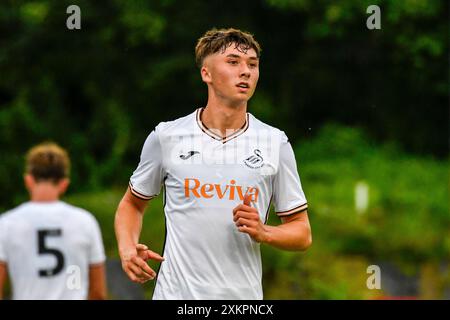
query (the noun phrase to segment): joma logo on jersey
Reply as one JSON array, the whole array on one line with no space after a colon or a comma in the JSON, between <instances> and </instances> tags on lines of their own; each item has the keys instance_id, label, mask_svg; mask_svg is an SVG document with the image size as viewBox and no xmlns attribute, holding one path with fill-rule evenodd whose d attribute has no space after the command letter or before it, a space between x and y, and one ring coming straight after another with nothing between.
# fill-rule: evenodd
<instances>
[{"instance_id":1,"label":"joma logo on jersey","mask_svg":"<svg viewBox=\"0 0 450 320\"><path fill-rule=\"evenodd\" d=\"M245 191L243 186L237 185L235 180L231 180L230 184L224 185L207 183L203 184L196 178L186 178L184 183L185 197L188 198L192 196L198 198L213 198L233 200L243 200L245 194L249 194L251 197L251 201L258 201L259 190L254 187L247 187Z\"/></svg>"}]
</instances>

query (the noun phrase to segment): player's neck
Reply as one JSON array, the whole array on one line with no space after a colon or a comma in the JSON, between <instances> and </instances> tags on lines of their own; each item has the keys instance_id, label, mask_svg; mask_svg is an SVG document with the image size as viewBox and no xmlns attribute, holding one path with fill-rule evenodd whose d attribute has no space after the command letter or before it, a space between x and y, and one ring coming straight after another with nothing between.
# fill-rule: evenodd
<instances>
[{"instance_id":1,"label":"player's neck","mask_svg":"<svg viewBox=\"0 0 450 320\"><path fill-rule=\"evenodd\" d=\"M208 103L202 114L201 120L205 126L211 129L217 129L221 131L222 136L227 136L225 135L230 134L230 130L232 131L240 129L245 124L246 120L247 103L246 102L239 105L229 105L217 103L211 102L213 101L208 101Z\"/></svg>"},{"instance_id":2,"label":"player's neck","mask_svg":"<svg viewBox=\"0 0 450 320\"><path fill-rule=\"evenodd\" d=\"M30 191L29 189L30 195L30 200L33 202L54 202L59 201L60 193L60 189L51 183L39 183L34 186Z\"/></svg>"}]
</instances>

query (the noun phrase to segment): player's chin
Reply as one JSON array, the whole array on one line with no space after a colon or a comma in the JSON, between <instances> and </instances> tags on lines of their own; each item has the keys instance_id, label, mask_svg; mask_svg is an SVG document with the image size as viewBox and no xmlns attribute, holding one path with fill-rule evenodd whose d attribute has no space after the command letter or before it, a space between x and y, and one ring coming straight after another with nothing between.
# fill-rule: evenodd
<instances>
[{"instance_id":1,"label":"player's chin","mask_svg":"<svg viewBox=\"0 0 450 320\"><path fill-rule=\"evenodd\" d=\"M255 89L251 89L246 93L247 99L247 101L251 99L255 91Z\"/></svg>"},{"instance_id":2,"label":"player's chin","mask_svg":"<svg viewBox=\"0 0 450 320\"><path fill-rule=\"evenodd\" d=\"M239 93L236 95L235 96L233 100L239 104L241 103L245 103L249 101L253 95L253 92L247 92L245 93Z\"/></svg>"}]
</instances>

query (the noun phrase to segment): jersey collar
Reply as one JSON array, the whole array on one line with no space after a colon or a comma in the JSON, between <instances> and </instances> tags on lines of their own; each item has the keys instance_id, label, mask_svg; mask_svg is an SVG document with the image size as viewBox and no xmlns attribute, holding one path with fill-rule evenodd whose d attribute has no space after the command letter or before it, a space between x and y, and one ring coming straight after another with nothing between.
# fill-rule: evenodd
<instances>
[{"instance_id":1,"label":"jersey collar","mask_svg":"<svg viewBox=\"0 0 450 320\"><path fill-rule=\"evenodd\" d=\"M196 111L196 121L201 130L209 136L214 139L223 142L221 143L225 143L239 136L247 130L249 126L249 116L247 112L246 114L246 120L243 126L237 130L235 131L230 135L222 137L219 133L218 130L214 130L209 128L205 125L203 123L201 120L201 116L204 109L204 107L202 108L198 108Z\"/></svg>"}]
</instances>

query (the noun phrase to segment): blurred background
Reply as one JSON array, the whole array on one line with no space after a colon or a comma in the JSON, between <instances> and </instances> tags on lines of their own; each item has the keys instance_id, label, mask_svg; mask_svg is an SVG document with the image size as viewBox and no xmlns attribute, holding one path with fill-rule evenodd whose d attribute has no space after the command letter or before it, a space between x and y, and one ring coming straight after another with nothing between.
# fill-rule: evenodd
<instances>
[{"instance_id":1,"label":"blurred background","mask_svg":"<svg viewBox=\"0 0 450 320\"><path fill-rule=\"evenodd\" d=\"M33 145L49 139L68 149L73 163L70 189L63 200L90 210L100 222L108 258L108 280L111 299L151 298L154 282L137 287L126 280L120 269L113 227L115 209L138 162L142 145L157 123L185 115L206 104L207 92L194 61L194 47L197 39L211 27L236 27L251 32L263 47L258 88L249 105L249 111L260 119L285 131L293 145L304 190L309 202L309 214L313 232L313 246L305 253L286 252L262 245L264 273L263 282L266 299L450 299L449 126L449 2L436 0L357 0L335 1L316 0L138 1L11 1L0 1L0 212L6 211L28 199L22 181L24 154ZM141 241L161 253L165 234L162 201L160 197L151 202L146 214ZM373 3L381 8L381 30L368 30L366 8ZM81 30L68 30L66 7L77 4L81 10ZM370 289L366 286L369 265L380 266L381 289ZM279 219L272 213L269 224L279 224Z\"/></svg>"}]
</instances>

